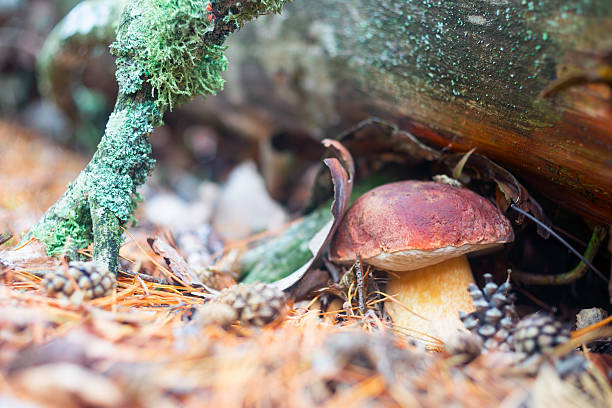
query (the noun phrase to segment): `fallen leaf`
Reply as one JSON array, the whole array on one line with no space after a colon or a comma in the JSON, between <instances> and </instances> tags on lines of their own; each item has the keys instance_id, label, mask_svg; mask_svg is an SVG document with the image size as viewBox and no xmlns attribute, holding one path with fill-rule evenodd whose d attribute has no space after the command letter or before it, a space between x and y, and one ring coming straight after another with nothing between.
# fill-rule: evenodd
<instances>
[{"instance_id":1,"label":"fallen leaf","mask_svg":"<svg viewBox=\"0 0 612 408\"><path fill-rule=\"evenodd\" d=\"M327 224L309 241L309 246L314 256L293 273L286 277L272 284L282 290L288 290L294 287L310 269L316 260L317 261L327 247L348 207L353 186L354 174L354 163L351 155L341 143L337 141L329 139L322 140L323 145L329 148L338 157L324 159L323 162L329 169L334 187L334 199L331 206L331 212L334 219Z\"/></svg>"},{"instance_id":2,"label":"fallen leaf","mask_svg":"<svg viewBox=\"0 0 612 408\"><path fill-rule=\"evenodd\" d=\"M204 285L190 269L184 258L180 255L176 249L160 237L148 238L147 241L154 253L162 257L166 264L175 275L184 282L190 285L200 286Z\"/></svg>"}]
</instances>

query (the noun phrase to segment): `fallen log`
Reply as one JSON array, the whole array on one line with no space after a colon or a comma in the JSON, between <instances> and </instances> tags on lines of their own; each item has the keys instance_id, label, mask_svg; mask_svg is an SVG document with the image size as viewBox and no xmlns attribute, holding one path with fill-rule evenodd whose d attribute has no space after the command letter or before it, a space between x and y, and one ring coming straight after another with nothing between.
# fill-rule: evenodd
<instances>
[{"instance_id":1,"label":"fallen log","mask_svg":"<svg viewBox=\"0 0 612 408\"><path fill-rule=\"evenodd\" d=\"M607 0L458 2L378 0L312 0L307 2L296 1L286 7L281 16L270 16L244 30L232 39L228 48L228 57L231 62L225 94L206 101L219 120L230 122L237 117L231 112L237 108L243 116L251 113L253 121L266 122L273 133L298 128L308 130L320 137L369 117L377 116L393 122L436 147L447 147L456 152L474 148L516 173L533 189L541 192L568 209L600 222L612 223L612 106L611 102L612 6Z\"/></svg>"}]
</instances>

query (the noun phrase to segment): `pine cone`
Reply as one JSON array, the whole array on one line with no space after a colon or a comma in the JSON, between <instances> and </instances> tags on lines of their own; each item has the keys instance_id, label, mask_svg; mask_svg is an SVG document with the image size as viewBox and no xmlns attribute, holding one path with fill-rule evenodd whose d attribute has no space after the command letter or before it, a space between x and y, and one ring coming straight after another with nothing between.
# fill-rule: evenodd
<instances>
[{"instance_id":1,"label":"pine cone","mask_svg":"<svg viewBox=\"0 0 612 408\"><path fill-rule=\"evenodd\" d=\"M483 352L483 343L480 336L460 331L456 335L449 338L445 345L446 350L450 355L458 357L461 359L461 363L466 364L478 357Z\"/></svg>"},{"instance_id":2,"label":"pine cone","mask_svg":"<svg viewBox=\"0 0 612 408\"><path fill-rule=\"evenodd\" d=\"M219 302L232 306L237 312L239 321L246 325L262 326L275 320L280 314L285 305L285 294L280 290L273 286L262 283L254 284L240 284L222 290L218 297Z\"/></svg>"},{"instance_id":3,"label":"pine cone","mask_svg":"<svg viewBox=\"0 0 612 408\"><path fill-rule=\"evenodd\" d=\"M41 283L41 285L50 296L70 298L79 288L83 293L83 299L89 300L111 294L115 284L115 276L108 269L105 265L95 262L70 261L67 271L63 268L47 273Z\"/></svg>"},{"instance_id":4,"label":"pine cone","mask_svg":"<svg viewBox=\"0 0 612 408\"><path fill-rule=\"evenodd\" d=\"M223 303L209 302L197 308L193 319L195 326L199 327L216 326L227 328L237 320L238 314L236 310L230 305Z\"/></svg>"},{"instance_id":5,"label":"pine cone","mask_svg":"<svg viewBox=\"0 0 612 408\"><path fill-rule=\"evenodd\" d=\"M558 345L567 342L569 339L570 330L560 322L556 320L550 315L542 313L534 313L521 319L517 325L513 333L511 342L516 352L522 353L528 355L533 355L539 353L545 354Z\"/></svg>"},{"instance_id":6,"label":"pine cone","mask_svg":"<svg viewBox=\"0 0 612 408\"><path fill-rule=\"evenodd\" d=\"M491 274L484 274L485 284L483 291L474 284L470 284L468 288L469 293L472 298L476 311L469 314L464 313L460 313L460 318L465 326L468 330L482 339L484 349L489 350L499 348L506 351L510 350L510 345L509 341L513 327L517 320L517 314L513 303L515 298L514 294L510 293L511 286L508 281L499 286L493 282Z\"/></svg>"}]
</instances>

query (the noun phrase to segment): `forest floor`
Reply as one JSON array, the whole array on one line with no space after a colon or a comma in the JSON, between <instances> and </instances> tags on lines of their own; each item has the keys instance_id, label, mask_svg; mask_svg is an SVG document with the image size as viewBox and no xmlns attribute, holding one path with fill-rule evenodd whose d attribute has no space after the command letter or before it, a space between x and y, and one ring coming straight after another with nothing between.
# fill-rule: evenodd
<instances>
[{"instance_id":1,"label":"forest floor","mask_svg":"<svg viewBox=\"0 0 612 408\"><path fill-rule=\"evenodd\" d=\"M437 407L445 406L560 407L612 406L612 389L605 375L612 364L608 355L589 353L585 347L580 356L593 364L582 370L568 369L558 357L571 352L571 348L530 366L518 363L509 353L489 352L476 357L464 351L433 351L414 342L404 331L373 313L361 314L358 308L325 311L318 298L289 304L275 321L260 328L205 317L206 294L187 285L161 283L121 273L113 295L89 301L57 299L46 295L40 286L41 271L66 267L65 260L43 257L34 243L29 243L31 258L22 258L12 266L0 266L0 407L202 407L418 406ZM0 231L19 236L64 190L66 185L85 166L86 158L59 147L15 125L0 122ZM138 215L140 226L127 229L121 263L152 277L164 276L169 273L162 257L152 250L146 239L170 236L145 207ZM14 238L0 247L6 255L17 243Z\"/></svg>"}]
</instances>

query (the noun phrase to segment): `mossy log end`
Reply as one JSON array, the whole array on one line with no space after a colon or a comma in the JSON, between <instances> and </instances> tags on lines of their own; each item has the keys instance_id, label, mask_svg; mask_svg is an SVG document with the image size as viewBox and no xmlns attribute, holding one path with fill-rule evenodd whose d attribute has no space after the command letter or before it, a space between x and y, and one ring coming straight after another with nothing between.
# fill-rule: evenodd
<instances>
[{"instance_id":1,"label":"mossy log end","mask_svg":"<svg viewBox=\"0 0 612 408\"><path fill-rule=\"evenodd\" d=\"M302 127L322 136L354 124L373 115L389 120L438 147L446 146L455 151L467 151L473 147L523 178L532 189L540 191L571 210L599 221L612 223L612 94L609 87L612 82L612 6L609 0L466 1L334 0L312 0L292 3L283 14L252 25L231 39L228 55L233 64L228 72L229 86L222 96L247 113L258 105L257 116L270 112L269 125L279 131Z\"/></svg>"}]
</instances>

